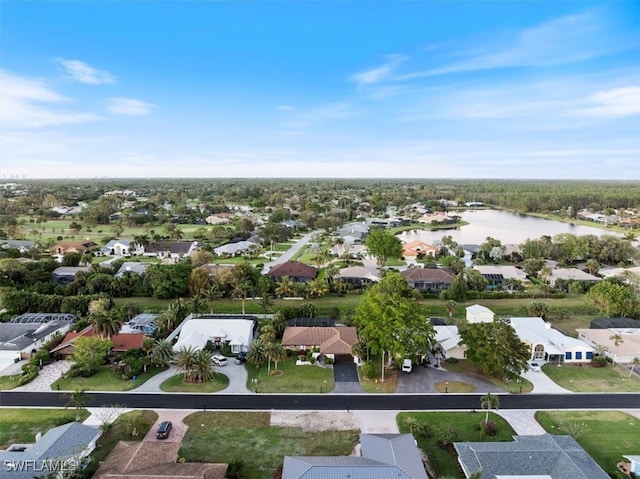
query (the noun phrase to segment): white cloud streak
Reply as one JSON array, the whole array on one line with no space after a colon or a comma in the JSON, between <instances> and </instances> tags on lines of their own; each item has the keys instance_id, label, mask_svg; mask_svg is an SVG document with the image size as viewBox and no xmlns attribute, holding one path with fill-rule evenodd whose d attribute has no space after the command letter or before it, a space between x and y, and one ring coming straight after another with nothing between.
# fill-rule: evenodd
<instances>
[{"instance_id":1,"label":"white cloud streak","mask_svg":"<svg viewBox=\"0 0 640 479\"><path fill-rule=\"evenodd\" d=\"M640 114L640 85L598 91L589 98L590 103L595 105L584 108L576 109L573 113L578 116L582 116L602 118L618 118Z\"/></svg>"},{"instance_id":2,"label":"white cloud streak","mask_svg":"<svg viewBox=\"0 0 640 479\"><path fill-rule=\"evenodd\" d=\"M407 56L398 54L393 54L385 56L386 62L380 66L361 72L351 75L350 80L351 81L361 85L375 84L390 77L397 68L409 58Z\"/></svg>"},{"instance_id":3,"label":"white cloud streak","mask_svg":"<svg viewBox=\"0 0 640 479\"><path fill-rule=\"evenodd\" d=\"M153 105L144 101L130 98L120 97L115 97L107 99L107 109L111 112L117 114L131 116L143 116L148 115L153 107Z\"/></svg>"},{"instance_id":4,"label":"white cloud streak","mask_svg":"<svg viewBox=\"0 0 640 479\"><path fill-rule=\"evenodd\" d=\"M104 70L100 70L93 67L84 62L77 60L69 60L61 58L56 58L55 61L62 65L69 77L76 81L81 83L98 85L96 84L115 83L116 77Z\"/></svg>"}]
</instances>

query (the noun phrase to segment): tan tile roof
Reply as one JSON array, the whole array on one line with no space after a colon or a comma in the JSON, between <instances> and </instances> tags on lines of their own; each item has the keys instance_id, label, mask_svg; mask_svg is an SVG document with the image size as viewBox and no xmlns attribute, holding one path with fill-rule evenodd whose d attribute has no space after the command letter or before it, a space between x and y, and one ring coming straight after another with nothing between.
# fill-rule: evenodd
<instances>
[{"instance_id":1,"label":"tan tile roof","mask_svg":"<svg viewBox=\"0 0 640 479\"><path fill-rule=\"evenodd\" d=\"M410 268L400 273L405 279L413 281L435 281L443 283L451 283L455 276L451 270L439 268L420 268L416 267L414 268Z\"/></svg>"},{"instance_id":2,"label":"tan tile roof","mask_svg":"<svg viewBox=\"0 0 640 479\"><path fill-rule=\"evenodd\" d=\"M297 261L288 261L272 268L266 275L270 277L283 277L283 276L308 278L311 279L315 278L317 272L316 268Z\"/></svg>"},{"instance_id":3,"label":"tan tile roof","mask_svg":"<svg viewBox=\"0 0 640 479\"><path fill-rule=\"evenodd\" d=\"M351 349L354 344L358 342L357 331L355 327L343 327L287 327L284 332L282 341L282 345L291 347L304 346L320 346L320 352L324 354L351 354Z\"/></svg>"},{"instance_id":4,"label":"tan tile roof","mask_svg":"<svg viewBox=\"0 0 640 479\"><path fill-rule=\"evenodd\" d=\"M438 248L434 246L419 240L415 240L408 242L403 245L403 256L416 256L419 254L423 254L427 255L430 254L434 255L438 253Z\"/></svg>"}]
</instances>

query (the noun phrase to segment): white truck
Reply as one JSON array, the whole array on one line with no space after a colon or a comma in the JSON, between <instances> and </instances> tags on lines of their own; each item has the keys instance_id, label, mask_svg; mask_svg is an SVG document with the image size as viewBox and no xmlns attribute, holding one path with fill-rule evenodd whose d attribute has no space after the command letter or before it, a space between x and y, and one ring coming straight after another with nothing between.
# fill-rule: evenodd
<instances>
[{"instance_id":1,"label":"white truck","mask_svg":"<svg viewBox=\"0 0 640 479\"><path fill-rule=\"evenodd\" d=\"M412 371L412 363L411 359L404 359L403 361L401 371L407 373L411 373Z\"/></svg>"}]
</instances>

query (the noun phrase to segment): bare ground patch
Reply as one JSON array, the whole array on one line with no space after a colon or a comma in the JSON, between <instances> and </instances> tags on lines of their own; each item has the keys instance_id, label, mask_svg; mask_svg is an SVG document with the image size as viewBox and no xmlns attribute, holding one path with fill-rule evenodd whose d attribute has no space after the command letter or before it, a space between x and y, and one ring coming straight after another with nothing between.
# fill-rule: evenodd
<instances>
[{"instance_id":1,"label":"bare ground patch","mask_svg":"<svg viewBox=\"0 0 640 479\"><path fill-rule=\"evenodd\" d=\"M271 413L271 421L269 425L277 427L298 427L306 431L353 430L360 430L360 422L357 416L353 413L341 412L315 412L275 411Z\"/></svg>"}]
</instances>

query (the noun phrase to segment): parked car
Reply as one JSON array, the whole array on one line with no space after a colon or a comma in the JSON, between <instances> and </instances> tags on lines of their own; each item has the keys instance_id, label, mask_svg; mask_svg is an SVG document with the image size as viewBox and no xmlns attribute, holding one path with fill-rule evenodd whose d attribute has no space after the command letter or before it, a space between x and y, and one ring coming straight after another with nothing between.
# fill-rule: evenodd
<instances>
[{"instance_id":1,"label":"parked car","mask_svg":"<svg viewBox=\"0 0 640 479\"><path fill-rule=\"evenodd\" d=\"M243 364L247 362L247 358L246 357L247 353L245 352L240 352L236 357L234 361L236 365L237 364Z\"/></svg>"},{"instance_id":2,"label":"parked car","mask_svg":"<svg viewBox=\"0 0 640 479\"><path fill-rule=\"evenodd\" d=\"M221 367L226 365L227 363L227 359L225 356L219 355L215 355L211 357L214 364Z\"/></svg>"},{"instance_id":3,"label":"parked car","mask_svg":"<svg viewBox=\"0 0 640 479\"><path fill-rule=\"evenodd\" d=\"M541 371L541 367L539 363L535 362L531 362L530 365L530 369L535 372L539 372Z\"/></svg>"},{"instance_id":4,"label":"parked car","mask_svg":"<svg viewBox=\"0 0 640 479\"><path fill-rule=\"evenodd\" d=\"M402 372L411 373L412 371L412 363L411 359L405 359L403 360L402 369L401 367Z\"/></svg>"},{"instance_id":5,"label":"parked car","mask_svg":"<svg viewBox=\"0 0 640 479\"><path fill-rule=\"evenodd\" d=\"M170 432L172 429L172 422L170 421L165 421L161 422L157 430L157 431L156 435L157 439L165 439L169 437Z\"/></svg>"}]
</instances>

